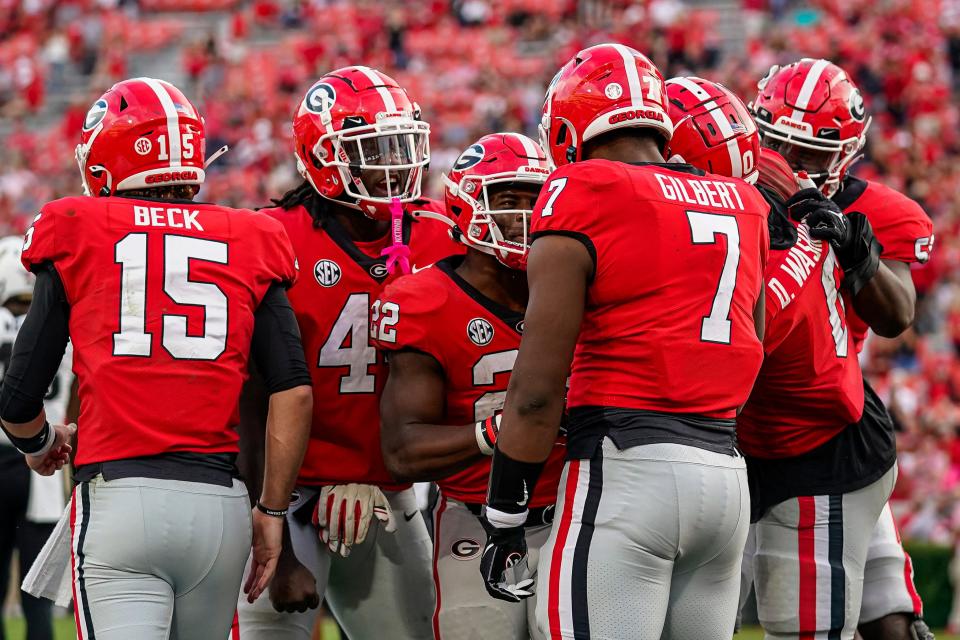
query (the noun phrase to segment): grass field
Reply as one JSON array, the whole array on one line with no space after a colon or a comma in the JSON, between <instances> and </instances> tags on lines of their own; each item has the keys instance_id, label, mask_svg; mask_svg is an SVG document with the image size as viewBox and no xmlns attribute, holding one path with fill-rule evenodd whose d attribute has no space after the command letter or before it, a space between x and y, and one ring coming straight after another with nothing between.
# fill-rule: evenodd
<instances>
[{"instance_id":1,"label":"grass field","mask_svg":"<svg viewBox=\"0 0 960 640\"><path fill-rule=\"evenodd\" d=\"M62 618L56 620L55 635L55 640L76 640L72 618ZM23 619L9 619L6 626L8 640L24 640L26 636ZM735 640L762 640L763 634L759 628L747 628L735 636ZM321 636L321 640L339 640L335 627L332 626ZM960 636L936 633L938 640L960 640Z\"/></svg>"}]
</instances>

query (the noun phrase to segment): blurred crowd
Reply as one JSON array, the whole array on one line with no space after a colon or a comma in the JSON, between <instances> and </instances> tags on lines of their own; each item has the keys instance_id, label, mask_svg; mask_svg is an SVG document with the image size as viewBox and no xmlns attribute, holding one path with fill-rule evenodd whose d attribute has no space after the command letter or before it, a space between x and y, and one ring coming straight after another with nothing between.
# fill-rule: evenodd
<instances>
[{"instance_id":1,"label":"blurred crowd","mask_svg":"<svg viewBox=\"0 0 960 640\"><path fill-rule=\"evenodd\" d=\"M264 206L300 181L294 170L290 126L294 107L312 81L330 69L360 62L392 74L419 103L432 127L430 195L439 195L439 178L463 148L482 134L503 129L535 134L546 84L559 66L580 48L602 41L618 40L650 55L667 76L695 74L722 81L749 101L769 66L806 56L831 58L850 72L864 91L873 120L864 159L855 166L856 174L888 183L921 203L934 221L937 241L930 263L914 270L920 309L916 328L895 340L871 339L861 360L900 425L901 473L893 505L906 537L953 545L960 537L960 183L960 118L956 98L960 83L960 0L745 0L734 19L675 0L0 0L0 111L8 132L0 141L0 234L20 233L44 201L80 191L73 151L87 107L113 82L127 76L133 61L152 55L169 61L169 72L206 115L209 151L228 143L232 150L212 167L200 199L244 207Z\"/></svg>"}]
</instances>

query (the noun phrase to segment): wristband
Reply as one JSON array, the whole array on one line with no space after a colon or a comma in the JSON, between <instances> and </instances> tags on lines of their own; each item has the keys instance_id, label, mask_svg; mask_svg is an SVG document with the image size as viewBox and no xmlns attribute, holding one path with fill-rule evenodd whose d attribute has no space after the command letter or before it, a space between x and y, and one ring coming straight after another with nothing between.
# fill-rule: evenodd
<instances>
[{"instance_id":1,"label":"wristband","mask_svg":"<svg viewBox=\"0 0 960 640\"><path fill-rule=\"evenodd\" d=\"M534 463L523 462L512 459L501 450L497 449L492 460L487 500L488 507L500 512L511 514L518 514L526 511L537 481L546 461Z\"/></svg>"},{"instance_id":2,"label":"wristband","mask_svg":"<svg viewBox=\"0 0 960 640\"><path fill-rule=\"evenodd\" d=\"M263 513L269 516L280 518L284 518L288 512L288 507L280 510L271 509L265 506L258 500L256 504L256 508Z\"/></svg>"},{"instance_id":3,"label":"wristband","mask_svg":"<svg viewBox=\"0 0 960 640\"><path fill-rule=\"evenodd\" d=\"M528 509L518 513L509 513L500 511L492 507L487 506L484 510L483 515L487 522L495 529L500 529L520 527L524 525L528 517Z\"/></svg>"},{"instance_id":4,"label":"wristband","mask_svg":"<svg viewBox=\"0 0 960 640\"><path fill-rule=\"evenodd\" d=\"M492 456L493 455L499 429L502 418L502 414L498 412L491 416L483 420L476 423L475 432L477 443L480 450L484 455Z\"/></svg>"},{"instance_id":5,"label":"wristband","mask_svg":"<svg viewBox=\"0 0 960 640\"><path fill-rule=\"evenodd\" d=\"M45 421L43 426L39 432L33 436L25 438L13 436L4 430L11 442L21 453L35 457L42 457L52 448L56 438L56 432L49 423Z\"/></svg>"}]
</instances>

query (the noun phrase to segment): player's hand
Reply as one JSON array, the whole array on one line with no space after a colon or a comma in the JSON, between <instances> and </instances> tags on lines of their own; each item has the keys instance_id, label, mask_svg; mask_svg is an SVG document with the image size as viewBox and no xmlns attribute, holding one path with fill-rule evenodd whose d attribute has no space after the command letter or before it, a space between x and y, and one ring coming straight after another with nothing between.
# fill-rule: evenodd
<instances>
[{"instance_id":1,"label":"player's hand","mask_svg":"<svg viewBox=\"0 0 960 640\"><path fill-rule=\"evenodd\" d=\"M354 545L362 544L367 535L372 518L384 523L384 531L393 533L397 528L391 508L383 492L376 485L358 484L323 486L313 516L314 523L318 528L318 533L321 540L328 548L331 553L336 553L346 558Z\"/></svg>"},{"instance_id":2,"label":"player's hand","mask_svg":"<svg viewBox=\"0 0 960 640\"><path fill-rule=\"evenodd\" d=\"M484 517L480 519L487 533L487 539L480 561L480 569L488 594L494 598L510 602L518 602L532 596L534 580L531 576L527 560L527 547L523 526L497 528Z\"/></svg>"},{"instance_id":3,"label":"player's hand","mask_svg":"<svg viewBox=\"0 0 960 640\"><path fill-rule=\"evenodd\" d=\"M853 234L850 221L846 215L827 209L817 209L808 215L805 220L812 238L830 242L838 250L842 250L850 244L853 238Z\"/></svg>"},{"instance_id":4,"label":"player's hand","mask_svg":"<svg viewBox=\"0 0 960 640\"><path fill-rule=\"evenodd\" d=\"M291 550L285 547L278 561L277 570L273 580L270 584L268 594L273 607L277 612L292 613L297 612L301 613L319 606L320 598L316 585L315 577L296 557Z\"/></svg>"},{"instance_id":5,"label":"player's hand","mask_svg":"<svg viewBox=\"0 0 960 640\"><path fill-rule=\"evenodd\" d=\"M73 449L71 443L77 429L77 425L72 423L68 425L57 424L52 426L55 432L54 444L43 456L24 455L27 465L35 472L44 476L49 476L69 462L70 454Z\"/></svg>"},{"instance_id":6,"label":"player's hand","mask_svg":"<svg viewBox=\"0 0 960 640\"><path fill-rule=\"evenodd\" d=\"M808 187L802 189L794 194L785 203L791 218L799 222L804 221L811 214L821 211L828 211L838 216L843 216L842 210L832 201L828 198L816 187Z\"/></svg>"},{"instance_id":7,"label":"player's hand","mask_svg":"<svg viewBox=\"0 0 960 640\"><path fill-rule=\"evenodd\" d=\"M253 533L252 538L252 556L249 573L243 589L249 603L254 603L267 588L275 573L282 546L284 518L267 515L255 507L252 512Z\"/></svg>"}]
</instances>

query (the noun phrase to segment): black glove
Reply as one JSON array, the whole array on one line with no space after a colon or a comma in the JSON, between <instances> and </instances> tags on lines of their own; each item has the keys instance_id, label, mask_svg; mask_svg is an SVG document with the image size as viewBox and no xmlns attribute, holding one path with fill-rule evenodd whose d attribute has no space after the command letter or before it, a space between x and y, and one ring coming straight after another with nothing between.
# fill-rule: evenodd
<instances>
[{"instance_id":1,"label":"black glove","mask_svg":"<svg viewBox=\"0 0 960 640\"><path fill-rule=\"evenodd\" d=\"M523 526L499 528L489 523L485 517L480 517L481 522L487 534L487 541L481 556L480 569L488 594L494 598L510 602L519 602L532 596L534 579L530 575L527 563L527 547Z\"/></svg>"},{"instance_id":2,"label":"black glove","mask_svg":"<svg viewBox=\"0 0 960 640\"><path fill-rule=\"evenodd\" d=\"M820 210L828 210L838 215L842 215L842 210L831 200L824 195L819 189L811 187L803 189L797 192L787 200L785 204L791 218L799 222L803 221L809 215Z\"/></svg>"},{"instance_id":3,"label":"black glove","mask_svg":"<svg viewBox=\"0 0 960 640\"><path fill-rule=\"evenodd\" d=\"M836 222L834 213L827 211L817 211L809 215L807 219L811 237L830 241L840 265L844 271L843 287L849 289L852 295L856 296L875 274L879 268L881 255L883 248L875 236L868 218L862 212L852 212L843 216L843 223Z\"/></svg>"}]
</instances>

